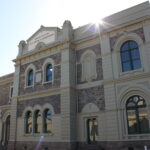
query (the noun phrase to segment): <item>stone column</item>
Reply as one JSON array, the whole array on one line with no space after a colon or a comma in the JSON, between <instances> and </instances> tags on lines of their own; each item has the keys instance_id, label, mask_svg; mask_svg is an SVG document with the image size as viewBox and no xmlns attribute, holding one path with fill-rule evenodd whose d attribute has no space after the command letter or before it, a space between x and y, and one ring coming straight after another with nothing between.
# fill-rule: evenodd
<instances>
[{"instance_id":1,"label":"stone column","mask_svg":"<svg viewBox=\"0 0 150 150\"><path fill-rule=\"evenodd\" d=\"M10 136L8 145L8 149L11 150L15 150L15 145L17 133L17 99L19 88L19 78L20 68L19 64L16 63L15 68L14 78L13 89L13 95L11 103L11 112L10 127Z\"/></svg>"},{"instance_id":2,"label":"stone column","mask_svg":"<svg viewBox=\"0 0 150 150\"><path fill-rule=\"evenodd\" d=\"M72 27L70 21L65 21L63 27L63 39L62 43L63 45L61 51L61 57L62 61L61 66L61 117L62 115L61 120L62 137L62 141L67 142L66 145L68 149L72 149L72 146L76 140L76 100L75 81L75 74L76 76L75 69L75 52L73 48L71 43L73 30L72 31Z\"/></svg>"}]
</instances>

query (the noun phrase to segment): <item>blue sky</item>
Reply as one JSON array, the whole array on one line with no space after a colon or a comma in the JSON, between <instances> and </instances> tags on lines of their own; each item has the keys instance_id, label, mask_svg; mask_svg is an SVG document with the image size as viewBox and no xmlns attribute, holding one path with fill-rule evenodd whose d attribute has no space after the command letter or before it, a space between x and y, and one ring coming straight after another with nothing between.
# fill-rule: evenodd
<instances>
[{"instance_id":1,"label":"blue sky","mask_svg":"<svg viewBox=\"0 0 150 150\"><path fill-rule=\"evenodd\" d=\"M35 31L39 29L41 25L48 26L57 26L61 28L62 24L63 24L64 20L70 20L74 28L81 26L90 22L98 22L102 18L109 15L143 2L146 0L112 0L108 1L104 0L75 0L77 1L69 0L0 0L0 44L0 53L1 51L0 58L0 76L14 72L14 65L12 60L15 59L18 53L18 45L19 41L23 40L27 40Z\"/></svg>"}]
</instances>

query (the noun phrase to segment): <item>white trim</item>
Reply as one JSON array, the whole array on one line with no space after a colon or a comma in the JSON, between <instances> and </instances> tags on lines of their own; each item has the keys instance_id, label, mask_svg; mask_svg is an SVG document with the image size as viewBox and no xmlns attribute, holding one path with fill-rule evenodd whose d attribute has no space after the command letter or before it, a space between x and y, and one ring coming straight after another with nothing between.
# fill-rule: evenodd
<instances>
[{"instance_id":1,"label":"white trim","mask_svg":"<svg viewBox=\"0 0 150 150\"><path fill-rule=\"evenodd\" d=\"M52 58L47 58L44 62L42 68L43 73L43 77L42 84L44 84L49 83L54 81L54 62ZM46 68L48 64L51 64L52 66L52 81L46 81Z\"/></svg>"}]
</instances>

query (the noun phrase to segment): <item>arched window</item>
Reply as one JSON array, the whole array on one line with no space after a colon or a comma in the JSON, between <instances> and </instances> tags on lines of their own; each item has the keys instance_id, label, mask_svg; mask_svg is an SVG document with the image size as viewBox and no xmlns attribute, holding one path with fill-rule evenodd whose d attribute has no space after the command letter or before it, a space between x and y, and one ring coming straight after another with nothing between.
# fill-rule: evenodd
<instances>
[{"instance_id":1,"label":"arched window","mask_svg":"<svg viewBox=\"0 0 150 150\"><path fill-rule=\"evenodd\" d=\"M50 81L52 81L52 75L53 69L52 68L52 64L48 64L46 67L46 75L45 73L46 77L47 78L45 78L47 82Z\"/></svg>"},{"instance_id":2,"label":"arched window","mask_svg":"<svg viewBox=\"0 0 150 150\"><path fill-rule=\"evenodd\" d=\"M33 85L34 77L34 73L32 69L28 72L28 80L27 84L28 86L32 86Z\"/></svg>"},{"instance_id":3,"label":"arched window","mask_svg":"<svg viewBox=\"0 0 150 150\"><path fill-rule=\"evenodd\" d=\"M128 40L130 41L127 41L122 45L120 50L121 58L122 67L122 71L125 72L141 68L141 63L139 51L139 48L136 42L132 40Z\"/></svg>"},{"instance_id":4,"label":"arched window","mask_svg":"<svg viewBox=\"0 0 150 150\"><path fill-rule=\"evenodd\" d=\"M42 116L40 110L36 110L35 113L35 126L34 130L35 128L35 133L41 133L42 131Z\"/></svg>"},{"instance_id":5,"label":"arched window","mask_svg":"<svg viewBox=\"0 0 150 150\"><path fill-rule=\"evenodd\" d=\"M50 109L46 109L44 112L44 132L46 133L50 133L52 129L52 122L51 117L52 113Z\"/></svg>"},{"instance_id":6,"label":"arched window","mask_svg":"<svg viewBox=\"0 0 150 150\"><path fill-rule=\"evenodd\" d=\"M133 96L129 98L126 103L127 122L128 124L128 133L131 134L135 134L148 133L149 131L149 126L148 113L147 113L145 100L140 96Z\"/></svg>"},{"instance_id":7,"label":"arched window","mask_svg":"<svg viewBox=\"0 0 150 150\"><path fill-rule=\"evenodd\" d=\"M32 112L30 111L29 110L26 114L26 133L32 133Z\"/></svg>"}]
</instances>

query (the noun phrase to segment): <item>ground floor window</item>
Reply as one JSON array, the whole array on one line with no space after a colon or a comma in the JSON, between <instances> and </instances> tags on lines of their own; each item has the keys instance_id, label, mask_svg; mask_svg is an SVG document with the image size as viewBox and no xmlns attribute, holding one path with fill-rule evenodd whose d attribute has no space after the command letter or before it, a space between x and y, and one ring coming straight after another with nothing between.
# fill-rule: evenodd
<instances>
[{"instance_id":1,"label":"ground floor window","mask_svg":"<svg viewBox=\"0 0 150 150\"><path fill-rule=\"evenodd\" d=\"M127 120L128 126L128 133L131 134L138 134L149 133L150 129L149 131L149 121L148 117L147 106L145 100L140 96L136 95L131 97L127 100L126 105Z\"/></svg>"},{"instance_id":2,"label":"ground floor window","mask_svg":"<svg viewBox=\"0 0 150 150\"><path fill-rule=\"evenodd\" d=\"M90 144L95 144L97 142L98 136L98 123L96 118L90 118L86 120L86 124L87 134L87 143Z\"/></svg>"},{"instance_id":3,"label":"ground floor window","mask_svg":"<svg viewBox=\"0 0 150 150\"><path fill-rule=\"evenodd\" d=\"M2 145L7 145L9 140L10 134L10 116L7 117L5 122L3 122L3 126L2 129L3 127L2 132Z\"/></svg>"}]
</instances>

